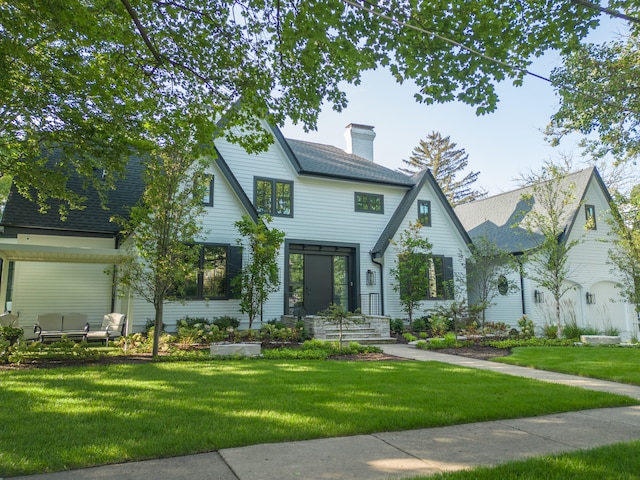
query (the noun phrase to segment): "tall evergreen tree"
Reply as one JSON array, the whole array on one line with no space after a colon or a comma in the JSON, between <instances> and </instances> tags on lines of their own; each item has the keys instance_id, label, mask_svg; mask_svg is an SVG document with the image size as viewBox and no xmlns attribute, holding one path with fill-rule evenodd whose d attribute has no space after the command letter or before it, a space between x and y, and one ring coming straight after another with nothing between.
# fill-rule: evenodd
<instances>
[{"instance_id":1,"label":"tall evergreen tree","mask_svg":"<svg viewBox=\"0 0 640 480\"><path fill-rule=\"evenodd\" d=\"M450 204L454 206L473 201L486 196L486 191L482 189L474 189L472 185L477 181L480 172L470 172L458 181L456 177L468 166L468 155L464 149L457 149L457 144L451 141L449 136L444 137L438 132L433 131L414 148L409 160L402 160L408 166L399 170L411 174L429 168Z\"/></svg>"}]
</instances>

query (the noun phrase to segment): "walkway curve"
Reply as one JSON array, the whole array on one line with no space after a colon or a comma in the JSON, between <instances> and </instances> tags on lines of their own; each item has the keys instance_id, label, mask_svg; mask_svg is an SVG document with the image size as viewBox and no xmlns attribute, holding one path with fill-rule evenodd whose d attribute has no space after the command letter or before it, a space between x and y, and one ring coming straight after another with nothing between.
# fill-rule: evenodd
<instances>
[{"instance_id":1,"label":"walkway curve","mask_svg":"<svg viewBox=\"0 0 640 480\"><path fill-rule=\"evenodd\" d=\"M635 386L608 381L553 372L483 360L479 360L461 356L440 353L432 350L422 350L406 344L391 344L387 345L378 345L386 354L421 361L435 361L459 366L492 371L505 374L582 388L628 396L640 400L640 386Z\"/></svg>"}]
</instances>

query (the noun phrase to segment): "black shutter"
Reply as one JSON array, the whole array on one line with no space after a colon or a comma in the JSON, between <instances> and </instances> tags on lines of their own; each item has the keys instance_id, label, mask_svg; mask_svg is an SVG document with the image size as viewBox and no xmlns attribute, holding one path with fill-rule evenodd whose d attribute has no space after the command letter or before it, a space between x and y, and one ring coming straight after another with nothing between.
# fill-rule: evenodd
<instances>
[{"instance_id":1,"label":"black shutter","mask_svg":"<svg viewBox=\"0 0 640 480\"><path fill-rule=\"evenodd\" d=\"M454 284L453 265L453 261L452 257L443 257L442 262L443 269L444 293L444 299L454 299L454 291L455 293Z\"/></svg>"},{"instance_id":2,"label":"black shutter","mask_svg":"<svg viewBox=\"0 0 640 480\"><path fill-rule=\"evenodd\" d=\"M240 275L242 268L242 247L236 246L228 246L228 253L226 279L227 284L226 287L229 298L238 298L240 297L239 293L233 287L233 279Z\"/></svg>"}]
</instances>

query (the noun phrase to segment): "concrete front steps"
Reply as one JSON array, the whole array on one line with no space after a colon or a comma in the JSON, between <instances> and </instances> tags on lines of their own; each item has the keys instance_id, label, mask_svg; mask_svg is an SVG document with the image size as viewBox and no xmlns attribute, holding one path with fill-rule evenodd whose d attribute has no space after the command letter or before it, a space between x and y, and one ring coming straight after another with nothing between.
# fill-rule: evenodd
<instances>
[{"instance_id":1,"label":"concrete front steps","mask_svg":"<svg viewBox=\"0 0 640 480\"><path fill-rule=\"evenodd\" d=\"M396 339L390 336L389 321L389 317L373 316L366 316L361 319L360 323L354 323L350 322L343 324L342 335L343 343L356 342L363 345L391 343L396 343ZM305 317L305 323L311 335L316 339L330 341L338 341L340 336L340 329L338 325L326 321L321 317Z\"/></svg>"}]
</instances>

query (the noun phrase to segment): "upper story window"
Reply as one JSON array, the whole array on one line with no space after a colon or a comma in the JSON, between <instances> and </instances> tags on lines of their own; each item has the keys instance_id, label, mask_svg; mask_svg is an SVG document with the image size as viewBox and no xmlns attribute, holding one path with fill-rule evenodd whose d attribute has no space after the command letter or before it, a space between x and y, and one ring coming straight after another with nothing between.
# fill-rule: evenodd
<instances>
[{"instance_id":1,"label":"upper story window","mask_svg":"<svg viewBox=\"0 0 640 480\"><path fill-rule=\"evenodd\" d=\"M593 205L585 205L585 212L586 228L590 230L597 230L596 219L595 206Z\"/></svg>"},{"instance_id":2,"label":"upper story window","mask_svg":"<svg viewBox=\"0 0 640 480\"><path fill-rule=\"evenodd\" d=\"M359 212L380 213L384 213L384 199L383 195L379 194L371 194L367 193L355 192L355 211Z\"/></svg>"},{"instance_id":3,"label":"upper story window","mask_svg":"<svg viewBox=\"0 0 640 480\"><path fill-rule=\"evenodd\" d=\"M259 214L268 214L274 216L293 216L293 182L289 181L261 178L256 178L254 185L254 204Z\"/></svg>"},{"instance_id":4,"label":"upper story window","mask_svg":"<svg viewBox=\"0 0 640 480\"><path fill-rule=\"evenodd\" d=\"M214 191L214 177L211 175L205 178L205 189L203 195L203 205L213 207Z\"/></svg>"},{"instance_id":5,"label":"upper story window","mask_svg":"<svg viewBox=\"0 0 640 480\"><path fill-rule=\"evenodd\" d=\"M418 200L418 220L422 226L431 227L431 205L430 201Z\"/></svg>"}]
</instances>

